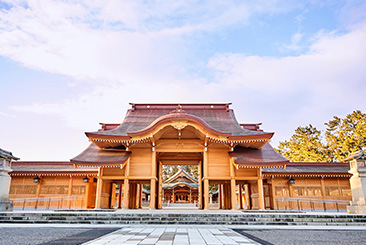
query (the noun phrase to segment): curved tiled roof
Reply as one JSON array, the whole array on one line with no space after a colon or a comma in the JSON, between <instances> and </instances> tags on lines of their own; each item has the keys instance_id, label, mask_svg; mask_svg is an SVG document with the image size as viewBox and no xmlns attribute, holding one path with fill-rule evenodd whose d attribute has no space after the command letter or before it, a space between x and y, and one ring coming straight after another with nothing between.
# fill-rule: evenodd
<instances>
[{"instance_id":1,"label":"curved tiled roof","mask_svg":"<svg viewBox=\"0 0 366 245\"><path fill-rule=\"evenodd\" d=\"M116 128L111 130L92 132L85 133L89 136L91 135L108 136L125 136L146 130L151 127L159 121L167 117L174 119L174 117L182 119L185 117L188 119L194 119L213 131L218 132L226 136L247 136L260 135L272 137L273 133L269 133L245 129L236 120L233 110L228 108L230 104L151 104L132 104L132 109L128 110L125 118L121 125Z\"/></svg>"},{"instance_id":2,"label":"curved tiled roof","mask_svg":"<svg viewBox=\"0 0 366 245\"><path fill-rule=\"evenodd\" d=\"M267 142L262 148L258 149L247 148L241 147L236 147L233 152L228 153L234 160L234 164L241 165L245 167L249 167L253 166L259 167L263 166L264 167L280 167L286 165L289 161L274 150L272 146Z\"/></svg>"},{"instance_id":3,"label":"curved tiled roof","mask_svg":"<svg viewBox=\"0 0 366 245\"><path fill-rule=\"evenodd\" d=\"M69 161L73 162L71 163L80 164L101 165L106 164L121 164L125 163L128 159L131 153L132 152L124 151L104 150L97 147L95 144L91 143L88 148L87 148L77 156L73 158Z\"/></svg>"}]
</instances>

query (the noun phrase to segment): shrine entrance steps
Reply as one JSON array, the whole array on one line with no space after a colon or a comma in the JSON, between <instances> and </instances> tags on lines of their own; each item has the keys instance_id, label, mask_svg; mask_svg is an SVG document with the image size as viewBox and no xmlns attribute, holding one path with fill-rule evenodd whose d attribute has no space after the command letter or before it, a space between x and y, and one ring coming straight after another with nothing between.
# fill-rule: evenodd
<instances>
[{"instance_id":1,"label":"shrine entrance steps","mask_svg":"<svg viewBox=\"0 0 366 245\"><path fill-rule=\"evenodd\" d=\"M252 213L238 211L212 210L186 210L182 211L170 210L122 210L114 211L102 210L98 211L94 210L82 210L78 211L74 210L69 212L61 211L47 211L43 212L39 211L27 212L0 212L0 223L27 224L33 223L44 224L112 224L116 225L133 224L157 224L166 225L171 224L182 225L186 224L195 225L266 225L296 226L300 225L323 226L366 226L366 215L352 215L344 213L284 213L274 212Z\"/></svg>"}]
</instances>

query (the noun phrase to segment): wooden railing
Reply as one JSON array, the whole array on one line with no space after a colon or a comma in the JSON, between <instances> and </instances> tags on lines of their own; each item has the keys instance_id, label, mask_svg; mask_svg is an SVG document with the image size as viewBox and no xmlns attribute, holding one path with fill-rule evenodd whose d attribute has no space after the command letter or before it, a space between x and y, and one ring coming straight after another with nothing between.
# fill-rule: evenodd
<instances>
[{"instance_id":1,"label":"wooden railing","mask_svg":"<svg viewBox=\"0 0 366 245\"><path fill-rule=\"evenodd\" d=\"M13 203L14 207L14 210L18 209L25 210L35 210L40 209L40 210L63 209L74 209L78 208L83 209L84 207L84 199L83 197L71 196L68 196L64 197L50 197L28 198L18 198L10 199L11 203Z\"/></svg>"},{"instance_id":2,"label":"wooden railing","mask_svg":"<svg viewBox=\"0 0 366 245\"><path fill-rule=\"evenodd\" d=\"M280 198L276 198L276 204L277 210L281 210L283 209L288 210L309 211L314 211L323 210L324 212L332 210L337 210L338 213L341 210L346 210L347 205L349 205L351 201L345 200L341 200L321 199L299 198L287 197L284 197Z\"/></svg>"}]
</instances>

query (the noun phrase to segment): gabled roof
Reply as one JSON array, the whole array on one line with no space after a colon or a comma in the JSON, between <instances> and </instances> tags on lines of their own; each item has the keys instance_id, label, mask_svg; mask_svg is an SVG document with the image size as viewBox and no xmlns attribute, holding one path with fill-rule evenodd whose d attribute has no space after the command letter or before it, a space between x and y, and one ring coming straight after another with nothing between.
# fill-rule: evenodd
<instances>
[{"instance_id":1,"label":"gabled roof","mask_svg":"<svg viewBox=\"0 0 366 245\"><path fill-rule=\"evenodd\" d=\"M171 183L175 181L180 176L184 176L188 178L193 183L198 183L197 179L196 179L182 168L183 169L181 169L169 178L163 182L166 183Z\"/></svg>"},{"instance_id":2,"label":"gabled roof","mask_svg":"<svg viewBox=\"0 0 366 245\"><path fill-rule=\"evenodd\" d=\"M12 153L4 150L0 148L0 158L2 158L8 160L18 160L20 159L12 155Z\"/></svg>"},{"instance_id":3,"label":"gabled roof","mask_svg":"<svg viewBox=\"0 0 366 245\"><path fill-rule=\"evenodd\" d=\"M86 135L90 138L127 140L133 136L145 133L152 129L161 123L171 120L185 120L194 122L200 125L209 132L226 137L231 140L249 138L263 138L268 139L272 137L274 133L268 133L260 131L243 128L236 120L233 110L229 108L229 103L224 104L131 104L133 109L129 109L124 120L121 125L114 129L92 132L86 132Z\"/></svg>"}]
</instances>

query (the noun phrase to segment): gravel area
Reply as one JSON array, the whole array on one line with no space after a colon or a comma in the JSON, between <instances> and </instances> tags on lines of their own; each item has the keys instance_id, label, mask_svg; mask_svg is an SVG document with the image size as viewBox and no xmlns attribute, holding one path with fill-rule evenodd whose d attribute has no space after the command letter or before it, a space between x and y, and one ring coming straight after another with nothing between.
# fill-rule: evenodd
<instances>
[{"instance_id":1,"label":"gravel area","mask_svg":"<svg viewBox=\"0 0 366 245\"><path fill-rule=\"evenodd\" d=\"M289 245L335 245L333 244L342 245L357 245L366 244L366 232L359 230L235 230L244 235L249 235L248 237L252 239L255 238L259 238L257 241L258 242L265 245L275 244L273 245L280 245L284 244Z\"/></svg>"},{"instance_id":2,"label":"gravel area","mask_svg":"<svg viewBox=\"0 0 366 245\"><path fill-rule=\"evenodd\" d=\"M63 244L74 245L83 243L117 230L118 229L103 229L101 228L97 229L75 228L21 228L23 227L13 228L8 227L4 228L0 228L0 245L6 245L13 244L11 245L44 244L52 245Z\"/></svg>"}]
</instances>

